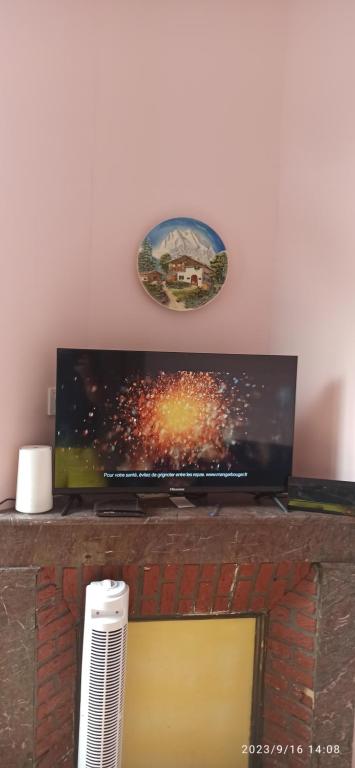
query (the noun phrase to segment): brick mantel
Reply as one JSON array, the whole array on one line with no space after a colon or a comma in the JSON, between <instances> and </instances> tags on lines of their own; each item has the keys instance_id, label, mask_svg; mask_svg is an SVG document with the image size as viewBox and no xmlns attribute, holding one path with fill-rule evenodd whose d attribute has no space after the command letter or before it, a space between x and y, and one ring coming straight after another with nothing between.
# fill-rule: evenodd
<instances>
[{"instance_id":1,"label":"brick mantel","mask_svg":"<svg viewBox=\"0 0 355 768\"><path fill-rule=\"evenodd\" d=\"M200 507L195 512L180 510L157 511L145 521L135 518L117 520L96 518L90 510L82 510L68 517L53 512L36 516L9 512L0 514L0 562L2 567L6 566L51 565L65 556L66 565L104 564L112 562L140 564L174 562L259 562L288 560L351 563L355 562L355 518L305 513L282 514L276 507L244 506L226 506L221 507L217 516L211 516L209 508Z\"/></svg>"},{"instance_id":2,"label":"brick mantel","mask_svg":"<svg viewBox=\"0 0 355 768\"><path fill-rule=\"evenodd\" d=\"M355 626L355 520L302 513L284 514L266 507L222 507L217 517L209 516L210 509L199 508L195 513L159 511L148 520L98 520L87 510L63 519L57 512L32 518L8 512L0 516L0 550L2 582L9 585L10 602L3 617L21 624L21 595L11 586L20 583L25 592L29 619L23 629L17 663L26 665L26 733L22 742L17 729L16 754L12 751L11 728L0 730L0 745L8 751L8 768L75 768L75 730L84 592L85 584L96 578L123 577L131 589L130 618L169 618L178 616L249 615L264 616L266 653L263 671L264 692L259 731L265 743L340 745L341 756L327 753L264 757L258 764L268 766L306 766L350 768L354 720ZM18 730L20 703L12 701L13 721ZM33 658L34 705L27 666ZM2 689L5 699L10 697L11 673ZM5 645L11 643L11 633L5 634Z\"/></svg>"}]
</instances>

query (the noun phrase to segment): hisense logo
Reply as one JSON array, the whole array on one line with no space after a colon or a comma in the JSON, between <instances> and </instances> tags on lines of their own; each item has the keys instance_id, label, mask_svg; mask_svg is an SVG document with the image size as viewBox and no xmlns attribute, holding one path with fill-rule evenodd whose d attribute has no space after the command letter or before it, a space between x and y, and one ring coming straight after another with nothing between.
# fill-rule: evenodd
<instances>
[{"instance_id":1,"label":"hisense logo","mask_svg":"<svg viewBox=\"0 0 355 768\"><path fill-rule=\"evenodd\" d=\"M184 490L184 488L183 487L179 487L175 488L173 487L168 490L171 492L183 492Z\"/></svg>"}]
</instances>

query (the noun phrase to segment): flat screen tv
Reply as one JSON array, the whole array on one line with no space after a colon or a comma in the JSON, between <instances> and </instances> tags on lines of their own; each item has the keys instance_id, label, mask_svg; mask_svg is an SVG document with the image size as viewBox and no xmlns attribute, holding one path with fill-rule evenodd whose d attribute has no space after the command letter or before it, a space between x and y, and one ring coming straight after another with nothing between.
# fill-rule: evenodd
<instances>
[{"instance_id":1,"label":"flat screen tv","mask_svg":"<svg viewBox=\"0 0 355 768\"><path fill-rule=\"evenodd\" d=\"M54 485L57 492L159 492L176 493L236 490L277 492L285 489L288 477L292 472L292 459L297 357L286 356L91 350L86 349L58 349L57 354L57 384Z\"/></svg>"}]
</instances>

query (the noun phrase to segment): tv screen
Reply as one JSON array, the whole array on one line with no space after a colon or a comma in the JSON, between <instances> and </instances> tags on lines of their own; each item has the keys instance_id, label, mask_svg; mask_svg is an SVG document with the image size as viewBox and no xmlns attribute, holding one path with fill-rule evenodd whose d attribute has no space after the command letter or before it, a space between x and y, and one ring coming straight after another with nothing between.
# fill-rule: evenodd
<instances>
[{"instance_id":1,"label":"tv screen","mask_svg":"<svg viewBox=\"0 0 355 768\"><path fill-rule=\"evenodd\" d=\"M217 490L283 490L292 471L292 456L297 357L283 356L180 353L59 349L57 353L57 385L55 451L55 489L70 491L160 491L175 492Z\"/></svg>"}]
</instances>

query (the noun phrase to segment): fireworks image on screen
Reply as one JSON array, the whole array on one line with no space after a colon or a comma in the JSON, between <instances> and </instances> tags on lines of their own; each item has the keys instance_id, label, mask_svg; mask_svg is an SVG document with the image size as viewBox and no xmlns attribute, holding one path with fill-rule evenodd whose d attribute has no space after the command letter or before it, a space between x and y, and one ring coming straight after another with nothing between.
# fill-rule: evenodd
<instances>
[{"instance_id":1,"label":"fireworks image on screen","mask_svg":"<svg viewBox=\"0 0 355 768\"><path fill-rule=\"evenodd\" d=\"M121 470L130 468L146 470L162 467L176 470L188 466L199 468L206 466L218 468L222 462L226 467L230 466L230 450L240 438L247 439L249 412L253 399L259 396L256 385L250 382L246 373L237 378L225 373L180 371L172 373L161 372L154 376L137 376L124 379L116 392L106 391L104 400L105 422L105 434L101 436L91 434L91 443L96 450L99 464ZM90 427L82 432L90 438ZM92 406L92 415L96 406ZM90 422L90 414L86 422Z\"/></svg>"}]
</instances>

